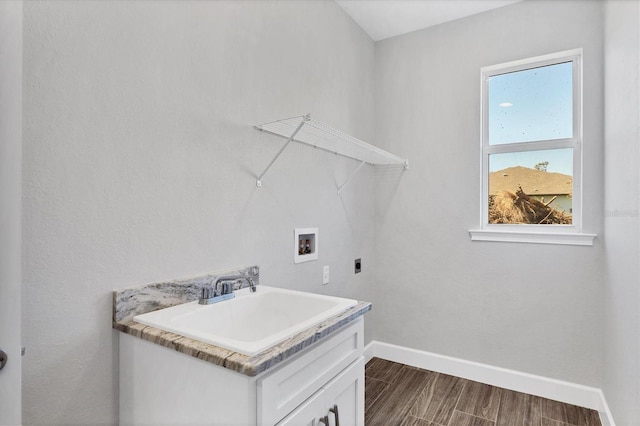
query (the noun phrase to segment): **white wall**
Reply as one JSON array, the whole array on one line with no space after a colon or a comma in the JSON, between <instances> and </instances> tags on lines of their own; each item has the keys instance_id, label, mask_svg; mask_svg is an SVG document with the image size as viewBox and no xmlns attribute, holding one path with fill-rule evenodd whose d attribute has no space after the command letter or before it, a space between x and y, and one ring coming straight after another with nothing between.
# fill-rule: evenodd
<instances>
[{"instance_id":1,"label":"white wall","mask_svg":"<svg viewBox=\"0 0 640 426\"><path fill-rule=\"evenodd\" d=\"M257 133L250 125L310 112L318 119L367 141L373 137L374 44L333 1L272 1L28 2L24 3L24 169L23 173L24 293L24 424L115 424L117 420L117 333L111 330L112 289L240 266L261 265L261 283L362 298L373 277L374 227L373 172L367 165L338 197L335 190L357 164L304 146L289 147L263 180L263 188L255 187L255 179L285 140ZM320 260L293 265L293 227L320 228ZM331 284L321 286L322 265L331 265ZM353 276L353 259L363 257L364 272Z\"/></svg>"},{"instance_id":2,"label":"white wall","mask_svg":"<svg viewBox=\"0 0 640 426\"><path fill-rule=\"evenodd\" d=\"M586 385L600 387L602 369L602 258L603 100L602 49L603 19L601 2L563 1L527 1L376 43L376 144L411 160L411 170L400 179L380 178L376 222L378 269L374 309L368 319L376 340ZM479 227L480 101L480 67L580 47L584 48L584 231L600 234L593 247L560 246L505 243L471 242L467 231Z\"/></svg>"},{"instance_id":3,"label":"white wall","mask_svg":"<svg viewBox=\"0 0 640 426\"><path fill-rule=\"evenodd\" d=\"M640 173L638 169L640 158L639 140L640 102L640 9L638 1L607 1L605 9L605 220L606 272L604 306L604 344L605 352L603 378L603 390L613 415L618 425L640 425L640 268L639 262L640 256Z\"/></svg>"}]
</instances>

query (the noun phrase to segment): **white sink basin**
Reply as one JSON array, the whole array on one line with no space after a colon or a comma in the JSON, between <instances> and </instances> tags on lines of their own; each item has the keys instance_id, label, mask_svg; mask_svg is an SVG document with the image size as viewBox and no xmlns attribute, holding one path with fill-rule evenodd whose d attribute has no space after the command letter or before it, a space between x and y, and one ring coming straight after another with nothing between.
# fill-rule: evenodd
<instances>
[{"instance_id":1,"label":"white sink basin","mask_svg":"<svg viewBox=\"0 0 640 426\"><path fill-rule=\"evenodd\" d=\"M250 356L255 355L307 328L315 325L357 304L355 300L276 288L259 285L256 292L252 293L246 288L235 292L236 298L209 305L201 305L196 301L135 316L133 321L215 345Z\"/></svg>"}]
</instances>

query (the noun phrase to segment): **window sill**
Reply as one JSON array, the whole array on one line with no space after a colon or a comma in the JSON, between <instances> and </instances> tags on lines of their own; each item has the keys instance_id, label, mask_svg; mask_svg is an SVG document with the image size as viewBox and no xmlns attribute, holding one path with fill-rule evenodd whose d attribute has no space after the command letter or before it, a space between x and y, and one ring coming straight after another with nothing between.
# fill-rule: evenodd
<instances>
[{"instance_id":1,"label":"window sill","mask_svg":"<svg viewBox=\"0 0 640 426\"><path fill-rule=\"evenodd\" d=\"M480 230L468 230L472 241L514 242L521 243L549 244L564 245L593 246L593 242L597 234L575 233L525 232L512 230L508 231Z\"/></svg>"}]
</instances>

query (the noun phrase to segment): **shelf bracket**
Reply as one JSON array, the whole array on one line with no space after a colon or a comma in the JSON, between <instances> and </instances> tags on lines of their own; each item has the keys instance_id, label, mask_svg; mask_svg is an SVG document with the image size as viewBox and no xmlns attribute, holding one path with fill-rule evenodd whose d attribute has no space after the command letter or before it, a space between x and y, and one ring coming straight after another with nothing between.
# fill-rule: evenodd
<instances>
[{"instance_id":1,"label":"shelf bracket","mask_svg":"<svg viewBox=\"0 0 640 426\"><path fill-rule=\"evenodd\" d=\"M353 178L359 171L365 163L365 161L361 161L361 162L358 166L351 174L347 180L339 187L337 192L340 194L342 190Z\"/></svg>"},{"instance_id":2,"label":"shelf bracket","mask_svg":"<svg viewBox=\"0 0 640 426\"><path fill-rule=\"evenodd\" d=\"M271 161L266 167L261 174L257 177L256 184L257 187L261 187L262 183L261 181L263 177L275 162L280 156L289 144L304 125L306 123L310 120L310 115L308 114L303 117L303 118L297 127L293 132L286 142ZM259 130L262 130L262 128L258 127Z\"/></svg>"}]
</instances>

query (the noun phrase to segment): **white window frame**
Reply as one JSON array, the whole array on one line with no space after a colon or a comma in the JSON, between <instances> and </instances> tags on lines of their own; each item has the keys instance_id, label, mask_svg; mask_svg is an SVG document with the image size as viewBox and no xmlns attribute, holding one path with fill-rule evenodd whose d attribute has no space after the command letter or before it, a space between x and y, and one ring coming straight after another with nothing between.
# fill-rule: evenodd
<instances>
[{"instance_id":1,"label":"white window frame","mask_svg":"<svg viewBox=\"0 0 640 426\"><path fill-rule=\"evenodd\" d=\"M583 115L582 94L582 49L570 50L481 68L481 189L480 230L470 230L471 239L475 241L496 241L583 245L592 245L595 235L582 233L582 119ZM573 148L573 166L572 225L509 224L488 224L489 174L489 155L494 154L554 149ZM489 145L489 110L488 99L489 79L493 76L567 62L573 62L573 134L571 138Z\"/></svg>"}]
</instances>

